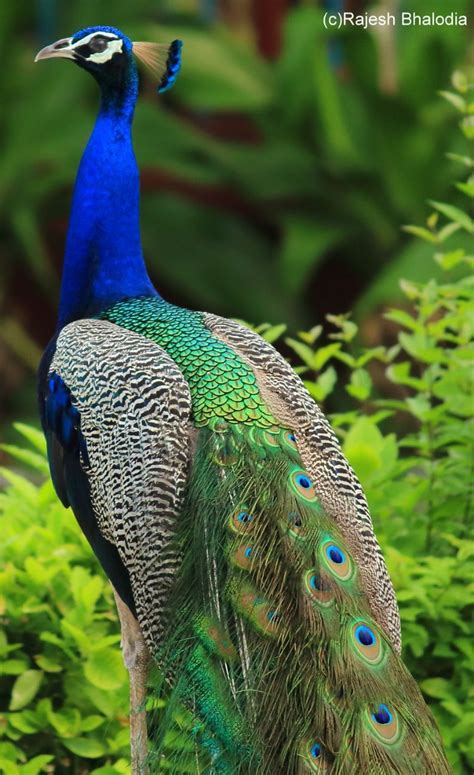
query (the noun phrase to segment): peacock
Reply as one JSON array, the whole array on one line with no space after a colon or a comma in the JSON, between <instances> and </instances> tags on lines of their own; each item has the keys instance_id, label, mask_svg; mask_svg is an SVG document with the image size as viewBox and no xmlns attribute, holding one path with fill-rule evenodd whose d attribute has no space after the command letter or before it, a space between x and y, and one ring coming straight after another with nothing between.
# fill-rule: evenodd
<instances>
[{"instance_id":1,"label":"peacock","mask_svg":"<svg viewBox=\"0 0 474 775\"><path fill-rule=\"evenodd\" d=\"M395 594L373 529L365 496L327 420L287 362L266 340L242 325L210 313L187 310L165 300L153 286L144 263L139 229L139 175L130 136L139 83L135 56L155 71L159 93L172 87L180 70L182 42L160 45L132 41L113 26L88 27L41 50L35 59L68 58L94 76L101 90L100 109L77 173L66 243L57 327L39 367L39 403L53 483L63 505L70 506L112 585L121 624L123 657L130 676L130 725L132 773L189 772L190 754L195 772L210 775L298 775L329 772L335 775L441 775L450 771L435 722L415 682L401 660L400 622ZM185 744L163 754L181 707L187 716Z\"/></svg>"}]
</instances>

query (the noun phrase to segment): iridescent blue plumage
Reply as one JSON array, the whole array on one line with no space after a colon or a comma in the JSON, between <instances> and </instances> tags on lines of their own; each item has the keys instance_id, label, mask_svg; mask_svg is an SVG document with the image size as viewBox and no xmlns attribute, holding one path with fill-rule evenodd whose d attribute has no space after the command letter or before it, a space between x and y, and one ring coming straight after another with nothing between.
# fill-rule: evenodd
<instances>
[{"instance_id":1,"label":"iridescent blue plumage","mask_svg":"<svg viewBox=\"0 0 474 775\"><path fill-rule=\"evenodd\" d=\"M73 404L70 390L58 374L51 372L48 377L45 401L45 417L48 427L53 431L64 448L80 456L84 464L88 465L87 445L80 429L80 419L78 410Z\"/></svg>"},{"instance_id":2,"label":"iridescent blue plumage","mask_svg":"<svg viewBox=\"0 0 474 775\"><path fill-rule=\"evenodd\" d=\"M73 41L79 42L94 32L105 32L116 35L123 43L123 52L120 57L114 55L110 62L98 65L89 60L79 61L80 66L91 71L101 88L101 103L96 122L80 164L76 180L66 245L59 311L59 327L84 315L98 313L102 308L119 299L137 296L157 296L145 266L141 243L139 213L139 175L132 143L131 128L138 92L138 74L130 40L113 27L90 27L74 35Z\"/></svg>"}]
</instances>

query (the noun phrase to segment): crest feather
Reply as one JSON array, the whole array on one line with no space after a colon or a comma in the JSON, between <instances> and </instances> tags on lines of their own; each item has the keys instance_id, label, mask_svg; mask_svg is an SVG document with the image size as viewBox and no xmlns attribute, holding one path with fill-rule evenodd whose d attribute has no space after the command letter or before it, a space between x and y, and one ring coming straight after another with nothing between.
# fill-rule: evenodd
<instances>
[{"instance_id":1,"label":"crest feather","mask_svg":"<svg viewBox=\"0 0 474 775\"><path fill-rule=\"evenodd\" d=\"M161 93L171 88L175 82L181 66L181 55L182 41L178 40L174 40L171 44L161 44L149 42L133 42L133 52L137 57L152 74L158 82L158 92Z\"/></svg>"}]
</instances>

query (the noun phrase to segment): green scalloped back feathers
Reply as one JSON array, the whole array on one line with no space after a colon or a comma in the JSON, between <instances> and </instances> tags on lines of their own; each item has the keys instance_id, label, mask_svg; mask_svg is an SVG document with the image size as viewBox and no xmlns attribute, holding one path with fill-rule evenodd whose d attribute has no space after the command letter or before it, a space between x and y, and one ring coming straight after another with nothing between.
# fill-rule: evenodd
<instances>
[{"instance_id":1,"label":"green scalloped back feathers","mask_svg":"<svg viewBox=\"0 0 474 775\"><path fill-rule=\"evenodd\" d=\"M414 680L374 621L359 582L358 570L334 522L325 515L312 481L302 465L297 446L298 429L281 428L260 397L253 372L227 345L211 337L199 315L160 302L135 301L117 305L106 317L157 341L175 359L190 384L199 434L178 536L184 558L169 607L169 627L156 657L165 678L155 681L154 694L167 697L167 712L159 717L151 763L156 772L172 721L173 710L183 702L194 716L191 737L198 773L281 775L330 772L334 775L449 773L436 726ZM183 773L183 752L166 753L170 772ZM209 363L208 378L201 375L203 362Z\"/></svg>"},{"instance_id":2,"label":"green scalloped back feathers","mask_svg":"<svg viewBox=\"0 0 474 775\"><path fill-rule=\"evenodd\" d=\"M101 316L123 327L128 328L154 341L164 348L178 365L189 383L193 400L194 423L198 427L206 426L213 418L222 418L237 423L257 424L261 427L274 427L277 423L260 396L256 379L252 371L235 352L224 343L216 339L203 323L201 314L171 305L162 299L147 298L128 300L115 305Z\"/></svg>"}]
</instances>

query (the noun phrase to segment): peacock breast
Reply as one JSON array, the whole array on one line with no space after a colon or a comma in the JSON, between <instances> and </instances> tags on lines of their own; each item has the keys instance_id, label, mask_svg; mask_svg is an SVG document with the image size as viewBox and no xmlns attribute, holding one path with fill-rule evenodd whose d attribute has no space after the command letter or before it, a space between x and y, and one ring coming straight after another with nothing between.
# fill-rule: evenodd
<instances>
[{"instance_id":1,"label":"peacock breast","mask_svg":"<svg viewBox=\"0 0 474 775\"><path fill-rule=\"evenodd\" d=\"M194 421L197 427L206 426L217 418L230 422L252 424L266 429L279 424L262 399L254 372L229 345L215 337L205 324L201 313L172 305L160 298L139 298L117 302L102 313L101 317L152 340L163 348L177 364L188 382L192 396Z\"/></svg>"}]
</instances>

